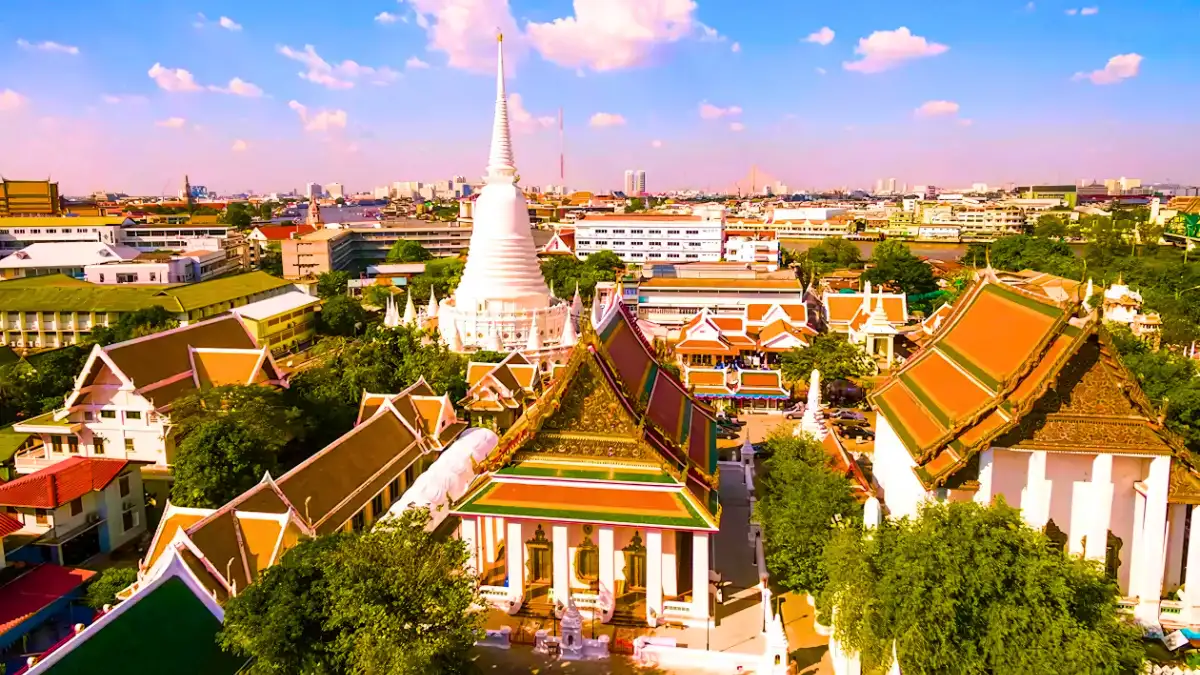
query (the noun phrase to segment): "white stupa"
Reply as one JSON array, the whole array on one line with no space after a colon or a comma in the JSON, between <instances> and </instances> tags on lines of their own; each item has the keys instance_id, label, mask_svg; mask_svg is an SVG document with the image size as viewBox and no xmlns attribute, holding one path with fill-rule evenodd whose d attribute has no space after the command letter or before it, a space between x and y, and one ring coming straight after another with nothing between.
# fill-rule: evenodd
<instances>
[{"instance_id":1,"label":"white stupa","mask_svg":"<svg viewBox=\"0 0 1200 675\"><path fill-rule=\"evenodd\" d=\"M505 350L521 350L539 342L545 349L560 345L565 323L570 320L571 303L554 298L541 273L524 194L516 184L518 178L514 160L508 120L503 61L503 37L498 39L498 63L494 126L485 184L474 204L473 231L467 260L461 281L453 295L440 303L437 318L441 336L453 335L449 325L453 323L464 351L496 348L497 343ZM538 330L540 335L531 340L530 330Z\"/></svg>"}]
</instances>

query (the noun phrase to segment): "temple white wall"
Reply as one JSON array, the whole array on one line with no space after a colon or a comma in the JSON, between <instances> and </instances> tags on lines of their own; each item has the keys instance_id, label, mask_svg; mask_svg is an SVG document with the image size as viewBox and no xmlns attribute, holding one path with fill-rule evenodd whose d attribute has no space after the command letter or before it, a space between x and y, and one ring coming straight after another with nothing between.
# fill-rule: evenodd
<instances>
[{"instance_id":1,"label":"temple white wall","mask_svg":"<svg viewBox=\"0 0 1200 675\"><path fill-rule=\"evenodd\" d=\"M887 420L883 415L878 415L877 422L875 448L873 458L873 472L881 490L880 499L886 503L890 517L899 518L908 516L915 517L921 502L929 497L913 470L917 464L901 442Z\"/></svg>"}]
</instances>

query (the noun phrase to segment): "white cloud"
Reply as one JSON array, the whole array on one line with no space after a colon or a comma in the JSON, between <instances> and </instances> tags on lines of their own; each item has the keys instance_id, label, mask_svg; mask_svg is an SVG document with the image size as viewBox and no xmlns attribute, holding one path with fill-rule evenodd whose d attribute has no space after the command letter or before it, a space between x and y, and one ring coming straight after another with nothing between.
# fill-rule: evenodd
<instances>
[{"instance_id":1,"label":"white cloud","mask_svg":"<svg viewBox=\"0 0 1200 675\"><path fill-rule=\"evenodd\" d=\"M907 27L901 27L892 31L875 31L870 36L860 39L854 52L862 58L856 61L843 63L843 67L847 70L868 74L882 72L898 66L907 61L939 55L948 51L949 47L943 44L929 42L926 38L913 35Z\"/></svg>"},{"instance_id":2,"label":"white cloud","mask_svg":"<svg viewBox=\"0 0 1200 675\"><path fill-rule=\"evenodd\" d=\"M147 98L139 95L119 95L105 94L100 98L104 103L112 105L125 104L139 104L147 102Z\"/></svg>"},{"instance_id":3,"label":"white cloud","mask_svg":"<svg viewBox=\"0 0 1200 675\"><path fill-rule=\"evenodd\" d=\"M622 115L618 114L602 112L598 112L591 117L589 121L590 126L599 128L624 125L626 121Z\"/></svg>"},{"instance_id":4,"label":"white cloud","mask_svg":"<svg viewBox=\"0 0 1200 675\"><path fill-rule=\"evenodd\" d=\"M160 88L169 92L194 92L203 89L195 81L194 77L189 71L180 68L174 69L164 67L159 63L155 63L148 72L149 77L155 80Z\"/></svg>"},{"instance_id":5,"label":"white cloud","mask_svg":"<svg viewBox=\"0 0 1200 675\"><path fill-rule=\"evenodd\" d=\"M374 17L374 21L381 24L393 24L400 20L400 16L386 11L383 11Z\"/></svg>"},{"instance_id":6,"label":"white cloud","mask_svg":"<svg viewBox=\"0 0 1200 675\"><path fill-rule=\"evenodd\" d=\"M919 117L927 117L950 116L957 115L960 108L959 104L955 102L943 100L929 100L915 110L915 115Z\"/></svg>"},{"instance_id":7,"label":"white cloud","mask_svg":"<svg viewBox=\"0 0 1200 675\"><path fill-rule=\"evenodd\" d=\"M24 106L29 101L26 97L10 89L0 90L0 111L12 111Z\"/></svg>"},{"instance_id":8,"label":"white cloud","mask_svg":"<svg viewBox=\"0 0 1200 675\"><path fill-rule=\"evenodd\" d=\"M696 21L695 13L697 6L693 0L574 0L574 15L545 23L528 23L527 29L528 38L543 57L561 66L572 68L588 68L594 71L608 71L645 65L660 45L676 42L700 30L704 39L722 39L716 31Z\"/></svg>"},{"instance_id":9,"label":"white cloud","mask_svg":"<svg viewBox=\"0 0 1200 675\"><path fill-rule=\"evenodd\" d=\"M224 29L232 31L242 31L243 26L230 18L222 15L219 19L218 24Z\"/></svg>"},{"instance_id":10,"label":"white cloud","mask_svg":"<svg viewBox=\"0 0 1200 675\"><path fill-rule=\"evenodd\" d=\"M833 42L836 33L833 30L826 26L817 31L812 33L805 38L806 42L818 44L824 46L826 46Z\"/></svg>"},{"instance_id":11,"label":"white cloud","mask_svg":"<svg viewBox=\"0 0 1200 675\"><path fill-rule=\"evenodd\" d=\"M517 93L510 93L508 97L509 116L513 130L519 133L530 133L542 129L552 128L557 123L557 118L551 115L535 116L525 109L521 95Z\"/></svg>"},{"instance_id":12,"label":"white cloud","mask_svg":"<svg viewBox=\"0 0 1200 675\"><path fill-rule=\"evenodd\" d=\"M227 87L222 87L214 85L208 87L211 91L246 97L256 98L263 96L263 91L260 87L236 77L231 79Z\"/></svg>"},{"instance_id":13,"label":"white cloud","mask_svg":"<svg viewBox=\"0 0 1200 675\"><path fill-rule=\"evenodd\" d=\"M710 120L730 116L740 115L743 109L738 106L731 106L723 108L709 103L706 101L702 101L699 106L699 113L701 118Z\"/></svg>"},{"instance_id":14,"label":"white cloud","mask_svg":"<svg viewBox=\"0 0 1200 675\"><path fill-rule=\"evenodd\" d=\"M1114 84L1138 75L1143 57L1135 53L1129 53L1111 57L1103 69L1093 71L1089 73L1079 72L1074 75L1073 80L1088 80L1097 85L1105 85Z\"/></svg>"},{"instance_id":15,"label":"white cloud","mask_svg":"<svg viewBox=\"0 0 1200 675\"><path fill-rule=\"evenodd\" d=\"M446 53L449 67L482 72L494 71L496 62L496 34L498 29L506 36L505 43L506 60L514 62L524 53L525 41L509 8L509 0L407 0L416 13L416 24L426 31L429 49Z\"/></svg>"},{"instance_id":16,"label":"white cloud","mask_svg":"<svg viewBox=\"0 0 1200 675\"><path fill-rule=\"evenodd\" d=\"M71 55L77 55L81 52L78 47L69 45L62 44L51 41L45 41L38 43L32 43L24 39L19 39L15 42L23 49L50 52L63 53Z\"/></svg>"},{"instance_id":17,"label":"white cloud","mask_svg":"<svg viewBox=\"0 0 1200 675\"><path fill-rule=\"evenodd\" d=\"M186 124L186 119L179 117L171 117L167 119L158 121L155 122L156 126L167 128L178 129L184 127Z\"/></svg>"},{"instance_id":18,"label":"white cloud","mask_svg":"<svg viewBox=\"0 0 1200 675\"><path fill-rule=\"evenodd\" d=\"M198 13L196 18L193 22L193 27L200 29L205 27L208 23L207 17L202 13Z\"/></svg>"},{"instance_id":19,"label":"white cloud","mask_svg":"<svg viewBox=\"0 0 1200 675\"><path fill-rule=\"evenodd\" d=\"M973 125L973 120L965 118L962 118L955 121L959 126L966 127Z\"/></svg>"},{"instance_id":20,"label":"white cloud","mask_svg":"<svg viewBox=\"0 0 1200 675\"><path fill-rule=\"evenodd\" d=\"M407 70L422 69L426 69L430 67L430 65L416 56L413 56L405 61L405 67Z\"/></svg>"},{"instance_id":21,"label":"white cloud","mask_svg":"<svg viewBox=\"0 0 1200 675\"><path fill-rule=\"evenodd\" d=\"M1065 10L1065 13L1070 16L1073 16L1078 14L1079 10L1076 8L1072 8Z\"/></svg>"},{"instance_id":22,"label":"white cloud","mask_svg":"<svg viewBox=\"0 0 1200 675\"><path fill-rule=\"evenodd\" d=\"M1026 11L1032 12L1035 11L1036 7L1035 3L1031 1L1027 3L1026 8L1025 6Z\"/></svg>"},{"instance_id":23,"label":"white cloud","mask_svg":"<svg viewBox=\"0 0 1200 675\"><path fill-rule=\"evenodd\" d=\"M303 50L296 50L288 46L284 45L277 48L281 55L300 62L307 66L307 70L298 74L301 78L331 89L348 89L355 86L355 81L362 79L378 85L389 84L400 77L400 73L385 66L375 68L362 65L352 60L345 60L338 64L331 64L319 56L312 45L305 45Z\"/></svg>"},{"instance_id":24,"label":"white cloud","mask_svg":"<svg viewBox=\"0 0 1200 675\"><path fill-rule=\"evenodd\" d=\"M334 128L345 128L347 121L347 113L342 109L332 110L323 109L311 115L306 106L292 99L287 105L297 113L306 131L327 131Z\"/></svg>"},{"instance_id":25,"label":"white cloud","mask_svg":"<svg viewBox=\"0 0 1200 675\"><path fill-rule=\"evenodd\" d=\"M827 73L826 69L820 67L816 67L818 68L815 68L815 72L819 75L826 75Z\"/></svg>"},{"instance_id":26,"label":"white cloud","mask_svg":"<svg viewBox=\"0 0 1200 675\"><path fill-rule=\"evenodd\" d=\"M657 149L662 148L664 144L663 145L663 141L659 140L655 140L651 141L651 147Z\"/></svg>"},{"instance_id":27,"label":"white cloud","mask_svg":"<svg viewBox=\"0 0 1200 675\"><path fill-rule=\"evenodd\" d=\"M1097 14L1099 11L1099 7L1085 7L1080 9L1080 16L1089 16Z\"/></svg>"},{"instance_id":28,"label":"white cloud","mask_svg":"<svg viewBox=\"0 0 1200 675\"><path fill-rule=\"evenodd\" d=\"M233 142L231 149L234 152L242 152L247 150L248 146L247 142L240 139L238 139Z\"/></svg>"},{"instance_id":29,"label":"white cloud","mask_svg":"<svg viewBox=\"0 0 1200 675\"><path fill-rule=\"evenodd\" d=\"M729 126L730 130L735 132L739 132L745 130L745 125L741 122L735 122L730 122Z\"/></svg>"},{"instance_id":30,"label":"white cloud","mask_svg":"<svg viewBox=\"0 0 1200 675\"><path fill-rule=\"evenodd\" d=\"M734 53L738 53L742 50L741 49L740 43L735 41L731 45L731 51Z\"/></svg>"}]
</instances>

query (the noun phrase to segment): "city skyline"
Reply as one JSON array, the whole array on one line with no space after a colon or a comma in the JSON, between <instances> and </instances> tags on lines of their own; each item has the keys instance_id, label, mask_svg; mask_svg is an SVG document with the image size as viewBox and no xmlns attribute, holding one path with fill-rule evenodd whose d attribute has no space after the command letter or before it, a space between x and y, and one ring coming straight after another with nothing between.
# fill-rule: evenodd
<instances>
[{"instance_id":1,"label":"city skyline","mask_svg":"<svg viewBox=\"0 0 1200 675\"><path fill-rule=\"evenodd\" d=\"M1197 55L1187 38L1200 24L1200 14L1182 0L1098 4L1005 2L986 8L929 8L920 2L850 3L813 12L771 1L769 27L726 0L576 0L570 5L542 0L384 0L330 15L325 6L305 1L289 4L290 12L229 2L187 3L171 0L150 7L121 2L67 2L53 15L18 6L0 33L0 172L11 178L54 178L69 195L102 190L147 194L174 193L184 173L222 193L245 189L283 192L315 179L344 183L354 193L398 181L465 174L475 183L486 165L478 150L488 138L495 29L502 28L511 56L509 92L515 151L526 184L559 183L558 109L564 112L566 183L575 189L615 190L628 166L654 174L654 190L730 188L754 167L794 188L873 185L882 175L906 184L1076 183L1079 176L1138 176L1148 181L1200 182L1194 161L1200 141L1188 112L1200 104L1200 93L1178 85ZM137 40L95 27L133 30Z\"/></svg>"}]
</instances>

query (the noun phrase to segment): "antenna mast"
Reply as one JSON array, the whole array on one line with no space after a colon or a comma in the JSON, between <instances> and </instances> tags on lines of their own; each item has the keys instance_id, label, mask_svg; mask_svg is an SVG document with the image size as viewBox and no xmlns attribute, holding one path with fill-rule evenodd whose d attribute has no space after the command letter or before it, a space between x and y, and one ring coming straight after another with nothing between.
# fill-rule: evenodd
<instances>
[{"instance_id":1,"label":"antenna mast","mask_svg":"<svg viewBox=\"0 0 1200 675\"><path fill-rule=\"evenodd\" d=\"M563 193L566 194L565 175L565 139L563 117L563 108L560 106L558 118L559 123L560 157L560 183Z\"/></svg>"}]
</instances>

